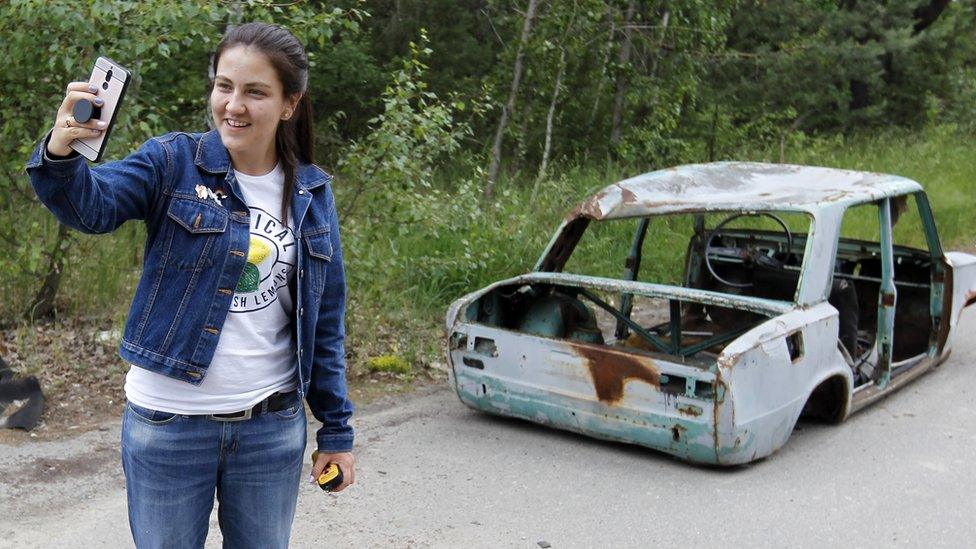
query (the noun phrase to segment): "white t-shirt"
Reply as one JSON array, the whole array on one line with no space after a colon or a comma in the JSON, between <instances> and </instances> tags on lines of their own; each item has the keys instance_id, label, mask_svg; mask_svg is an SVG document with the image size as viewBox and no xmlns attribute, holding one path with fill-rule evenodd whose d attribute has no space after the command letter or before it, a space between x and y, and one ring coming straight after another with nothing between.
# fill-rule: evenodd
<instances>
[{"instance_id":1,"label":"white t-shirt","mask_svg":"<svg viewBox=\"0 0 976 549\"><path fill-rule=\"evenodd\" d=\"M139 406L177 414L204 414L236 412L250 408L276 391L286 392L297 388L297 360L290 326L293 304L288 285L295 269L297 246L293 231L279 219L284 175L279 163L269 174L253 176L234 171L243 198L248 207L251 223L247 262L238 283L210 365L201 384L196 386L132 365L127 375L125 385L126 398Z\"/></svg>"}]
</instances>

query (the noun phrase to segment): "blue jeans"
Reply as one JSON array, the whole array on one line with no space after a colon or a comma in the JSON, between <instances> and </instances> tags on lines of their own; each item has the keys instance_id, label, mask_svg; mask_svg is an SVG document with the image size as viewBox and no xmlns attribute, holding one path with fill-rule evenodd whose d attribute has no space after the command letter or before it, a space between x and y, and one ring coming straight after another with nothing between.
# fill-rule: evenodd
<instances>
[{"instance_id":1,"label":"blue jeans","mask_svg":"<svg viewBox=\"0 0 976 549\"><path fill-rule=\"evenodd\" d=\"M202 416L176 415L127 404L123 419L121 447L126 484L129 520L134 541L138 548L202 548L206 539L215 492L219 503L218 515L225 548L287 548L296 505L306 441L306 423L304 407L296 395L294 405L284 410L257 415L245 421L233 422L218 421Z\"/></svg>"}]
</instances>

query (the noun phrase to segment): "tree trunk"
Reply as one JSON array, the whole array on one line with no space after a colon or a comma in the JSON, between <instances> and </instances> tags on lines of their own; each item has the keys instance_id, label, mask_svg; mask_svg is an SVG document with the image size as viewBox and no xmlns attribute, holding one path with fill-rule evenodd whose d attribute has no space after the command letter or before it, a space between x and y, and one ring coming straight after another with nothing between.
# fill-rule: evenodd
<instances>
[{"instance_id":1,"label":"tree trunk","mask_svg":"<svg viewBox=\"0 0 976 549\"><path fill-rule=\"evenodd\" d=\"M635 125L640 126L644 124L647 117L653 115L655 111L661 86L658 84L657 71L660 59L664 50L666 37L670 18L670 12L666 8L661 19L659 38L656 48L648 48L649 52L645 55L643 64L646 68L648 64L646 55L650 55L651 57L647 74L653 88L648 101L639 103L633 110Z\"/></svg>"},{"instance_id":2,"label":"tree trunk","mask_svg":"<svg viewBox=\"0 0 976 549\"><path fill-rule=\"evenodd\" d=\"M614 11L612 6L608 4L607 9L608 17L610 21L610 28L607 37L607 41L605 45L603 58L600 69L600 74L598 78L597 88L594 101L589 118L591 126L593 124L598 110L606 75L613 43L613 38L616 31L616 22L614 18Z\"/></svg>"},{"instance_id":3,"label":"tree trunk","mask_svg":"<svg viewBox=\"0 0 976 549\"><path fill-rule=\"evenodd\" d=\"M612 4L607 3L607 15L610 25L606 43L604 47L604 53L600 68L600 74L599 76L593 104L589 117L589 128L594 128L596 117L599 107L606 79L607 71L613 46L613 40L616 29L615 13ZM596 140L588 138L585 145L583 154L584 162L588 161L591 150L591 146Z\"/></svg>"},{"instance_id":4,"label":"tree trunk","mask_svg":"<svg viewBox=\"0 0 976 549\"><path fill-rule=\"evenodd\" d=\"M528 127L532 112L532 102L524 100L517 113L513 112L511 117L518 121L518 127L515 134L517 141L515 145L515 152L510 162L508 172L510 177L516 176L522 169L522 164L526 157L528 148Z\"/></svg>"},{"instance_id":5,"label":"tree trunk","mask_svg":"<svg viewBox=\"0 0 976 549\"><path fill-rule=\"evenodd\" d=\"M715 159L715 152L716 138L718 115L718 105L716 101L714 105L713 110L709 140L708 141L708 161L712 163Z\"/></svg>"},{"instance_id":6,"label":"tree trunk","mask_svg":"<svg viewBox=\"0 0 976 549\"><path fill-rule=\"evenodd\" d=\"M59 287L64 266L64 262L70 242L70 235L67 225L59 224L58 231L53 248L49 254L49 261L47 270L41 287L27 308L24 315L31 320L53 315L56 297Z\"/></svg>"},{"instance_id":7,"label":"tree trunk","mask_svg":"<svg viewBox=\"0 0 976 549\"><path fill-rule=\"evenodd\" d=\"M517 96L521 81L523 70L525 50L531 34L533 21L539 0L529 0L524 20L522 31L514 65L513 77L508 100L503 108L494 139L492 150L492 157L487 182L484 193L486 198L491 198L494 185L497 179L501 158L503 137L509 118L515 107Z\"/></svg>"},{"instance_id":8,"label":"tree trunk","mask_svg":"<svg viewBox=\"0 0 976 549\"><path fill-rule=\"evenodd\" d=\"M654 53L649 73L652 79L656 78L657 69L660 58L665 45L666 34L669 26L670 14L669 10L665 10L663 16L662 16L660 36L657 49Z\"/></svg>"},{"instance_id":9,"label":"tree trunk","mask_svg":"<svg viewBox=\"0 0 976 549\"><path fill-rule=\"evenodd\" d=\"M632 23L637 4L636 0L629 0L624 23L624 38L618 57L618 68L619 72L616 79L616 88L612 118L612 125L610 139L611 151L615 150L620 141L622 132L621 128L627 79L625 67L629 64L632 46L632 41L630 25Z\"/></svg>"},{"instance_id":10,"label":"tree trunk","mask_svg":"<svg viewBox=\"0 0 976 549\"><path fill-rule=\"evenodd\" d=\"M861 80L851 80L849 84L851 93L850 108L851 111L859 110L868 106L870 102L868 87L867 83Z\"/></svg>"},{"instance_id":11,"label":"tree trunk","mask_svg":"<svg viewBox=\"0 0 976 549\"><path fill-rule=\"evenodd\" d=\"M948 6L951 0L930 0L927 4L921 5L916 8L913 13L915 21L913 28L913 35L916 35L934 23Z\"/></svg>"},{"instance_id":12,"label":"tree trunk","mask_svg":"<svg viewBox=\"0 0 976 549\"><path fill-rule=\"evenodd\" d=\"M551 147L554 116L561 86L562 79L566 64L566 52L565 47L560 47L560 55L555 83L547 116L545 142L541 161L535 184L536 189L546 173Z\"/></svg>"}]
</instances>

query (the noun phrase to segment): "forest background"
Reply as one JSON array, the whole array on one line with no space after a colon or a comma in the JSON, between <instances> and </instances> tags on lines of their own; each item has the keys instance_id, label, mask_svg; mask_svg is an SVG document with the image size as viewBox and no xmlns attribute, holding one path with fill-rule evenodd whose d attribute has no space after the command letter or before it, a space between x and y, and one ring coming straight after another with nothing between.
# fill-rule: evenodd
<instances>
[{"instance_id":1,"label":"forest background","mask_svg":"<svg viewBox=\"0 0 976 549\"><path fill-rule=\"evenodd\" d=\"M9 0L0 4L0 41L4 57L0 83L0 356L21 370L40 374L52 392L84 394L95 378L116 403L126 365L113 352L142 263L144 226L132 220L113 235L94 237L67 231L36 201L23 169L30 152L51 124L67 81L86 79L95 56L104 54L131 68L134 76L108 150L109 160L126 155L147 138L170 131L206 131L209 57L227 25L254 20L275 22L289 28L307 45L312 65L309 86L316 114L318 163L334 175L349 282L348 359L353 376L410 376L440 362L442 314L453 299L491 281L529 270L565 212L590 193L621 178L677 164L730 159L814 164L897 173L920 180L929 191L947 247L970 245L976 224L971 215L976 166L969 149L976 117L976 16L972 0L482 0L198 1ZM677 258L686 243L661 241Z\"/></svg>"}]
</instances>

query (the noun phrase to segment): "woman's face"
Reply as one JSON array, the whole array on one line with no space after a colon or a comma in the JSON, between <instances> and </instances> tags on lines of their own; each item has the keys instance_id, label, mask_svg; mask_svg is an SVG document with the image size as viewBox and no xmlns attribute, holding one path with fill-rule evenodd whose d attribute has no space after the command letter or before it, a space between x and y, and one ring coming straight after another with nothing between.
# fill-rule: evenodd
<instances>
[{"instance_id":1,"label":"woman's face","mask_svg":"<svg viewBox=\"0 0 976 549\"><path fill-rule=\"evenodd\" d=\"M258 50L245 46L235 46L224 51L218 62L211 97L212 116L224 144L230 153L236 169L247 168L241 165L242 161L250 167L271 170L276 162L274 143L276 129L280 120L291 118L298 97L288 98L284 96L282 85L269 59ZM264 166L269 160L272 165Z\"/></svg>"}]
</instances>

